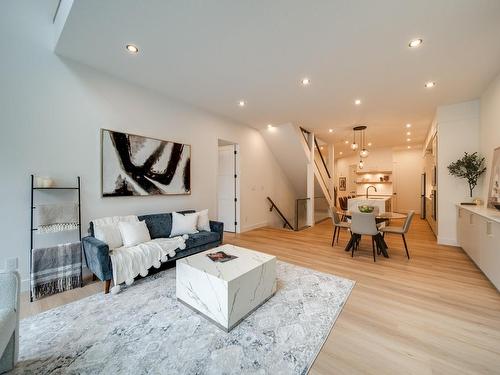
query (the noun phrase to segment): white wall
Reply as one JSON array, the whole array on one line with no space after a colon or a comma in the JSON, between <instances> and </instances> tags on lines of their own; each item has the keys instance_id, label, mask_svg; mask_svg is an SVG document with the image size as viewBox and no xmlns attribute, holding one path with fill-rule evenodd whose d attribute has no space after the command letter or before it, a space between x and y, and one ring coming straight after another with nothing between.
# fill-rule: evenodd
<instances>
[{"instance_id":1,"label":"white wall","mask_svg":"<svg viewBox=\"0 0 500 375\"><path fill-rule=\"evenodd\" d=\"M270 128L262 129L260 132L268 145L276 159L288 177L298 198L302 198L306 196L307 177L307 166L308 160L301 141L302 134L297 126L291 123L276 125Z\"/></svg>"},{"instance_id":2,"label":"white wall","mask_svg":"<svg viewBox=\"0 0 500 375\"><path fill-rule=\"evenodd\" d=\"M437 112L438 155L437 160L437 171L438 227L438 244L457 245L456 220L456 204L463 201L470 201L468 185L466 181L450 175L446 166L463 156L465 152L471 153L479 150L479 101L475 100L462 103L438 107ZM474 196L480 196L482 187L479 183L474 192Z\"/></svg>"},{"instance_id":3,"label":"white wall","mask_svg":"<svg viewBox=\"0 0 500 375\"><path fill-rule=\"evenodd\" d=\"M61 59L52 52L52 9L48 9L46 1L3 1L0 16L0 40L4 51L0 73L0 107L1 125L0 148L1 171L0 198L2 213L0 220L0 268L6 258L19 257L22 278L26 279L28 274L30 198L29 177L31 173L52 177L60 184L70 184L78 174L82 179L82 219L84 232L91 218L112 215L153 213L192 208L196 209L209 208L211 218L216 217L217 148L219 138L239 143L241 153L241 212L242 230L264 225L275 220L274 213L270 213L265 198L271 195L283 209L291 210L294 203L287 198L294 195L287 180L258 131L167 98L158 94L99 73L86 67ZM192 144L192 194L188 196L100 198L100 127Z\"/></svg>"},{"instance_id":4,"label":"white wall","mask_svg":"<svg viewBox=\"0 0 500 375\"><path fill-rule=\"evenodd\" d=\"M487 169L485 177L483 181L482 199L486 202L488 197L488 191L493 153L494 148L500 147L500 73L490 84L483 94L480 99L480 152L486 159L486 165Z\"/></svg>"}]
</instances>

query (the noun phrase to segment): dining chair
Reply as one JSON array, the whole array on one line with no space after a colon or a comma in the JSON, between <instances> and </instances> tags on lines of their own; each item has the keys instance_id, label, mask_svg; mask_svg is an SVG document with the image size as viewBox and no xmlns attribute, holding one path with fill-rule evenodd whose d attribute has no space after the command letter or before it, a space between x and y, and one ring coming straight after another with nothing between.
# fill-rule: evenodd
<instances>
[{"instance_id":1,"label":"dining chair","mask_svg":"<svg viewBox=\"0 0 500 375\"><path fill-rule=\"evenodd\" d=\"M362 235L368 235L372 237L372 245L374 263L376 260L376 246L378 248L378 244L380 240L381 235L376 224L376 216L373 212L371 213L365 213L354 211L351 214L351 232L354 237L354 246L352 246L352 258L354 255L354 250L358 248L360 240Z\"/></svg>"},{"instance_id":2,"label":"dining chair","mask_svg":"<svg viewBox=\"0 0 500 375\"><path fill-rule=\"evenodd\" d=\"M387 226L379 229L383 233L384 237L386 233L400 234L402 237L406 253L408 259L410 259L407 244L405 237L405 235L409 230L414 215L414 211L409 211L408 215L402 227L391 226Z\"/></svg>"},{"instance_id":3,"label":"dining chair","mask_svg":"<svg viewBox=\"0 0 500 375\"><path fill-rule=\"evenodd\" d=\"M343 222L347 221L347 219L345 215L345 213L348 209L348 198L344 196L345 197L340 197L338 198L340 211L340 220Z\"/></svg>"},{"instance_id":4,"label":"dining chair","mask_svg":"<svg viewBox=\"0 0 500 375\"><path fill-rule=\"evenodd\" d=\"M342 219L340 218L336 207L332 207L332 220L334 228L332 243L332 246L334 246L335 239L337 239L337 244L339 239L340 231L342 228L346 228L348 230L350 229L351 225L350 223L340 220Z\"/></svg>"},{"instance_id":5,"label":"dining chair","mask_svg":"<svg viewBox=\"0 0 500 375\"><path fill-rule=\"evenodd\" d=\"M347 211L347 197L343 196L345 197L340 197L338 198L339 202L339 203L341 210L346 211Z\"/></svg>"}]
</instances>

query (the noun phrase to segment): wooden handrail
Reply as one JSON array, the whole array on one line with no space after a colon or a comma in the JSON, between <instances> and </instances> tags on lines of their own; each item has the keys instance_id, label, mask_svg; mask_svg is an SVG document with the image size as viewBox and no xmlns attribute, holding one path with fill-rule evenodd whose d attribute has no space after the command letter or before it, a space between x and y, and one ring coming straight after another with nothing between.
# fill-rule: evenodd
<instances>
[{"instance_id":1,"label":"wooden handrail","mask_svg":"<svg viewBox=\"0 0 500 375\"><path fill-rule=\"evenodd\" d=\"M317 142L317 140L315 136L314 140L316 148L319 154L323 165L325 169L329 179L331 177L330 173L328 169L320 148Z\"/></svg>"},{"instance_id":2,"label":"wooden handrail","mask_svg":"<svg viewBox=\"0 0 500 375\"><path fill-rule=\"evenodd\" d=\"M295 230L294 229L292 226L282 213L277 206L270 197L267 197L267 199L271 204L270 211L274 210L272 209L274 208L284 222L283 228L285 228L288 226L291 230Z\"/></svg>"},{"instance_id":3,"label":"wooden handrail","mask_svg":"<svg viewBox=\"0 0 500 375\"><path fill-rule=\"evenodd\" d=\"M317 150L320 156L320 158L327 174L329 179L330 178L332 178L328 169L320 148L316 137L314 137L314 142ZM307 140L306 134L310 135L310 132L306 129L302 127L299 127L303 135L306 142L307 144L308 142L308 138Z\"/></svg>"}]
</instances>

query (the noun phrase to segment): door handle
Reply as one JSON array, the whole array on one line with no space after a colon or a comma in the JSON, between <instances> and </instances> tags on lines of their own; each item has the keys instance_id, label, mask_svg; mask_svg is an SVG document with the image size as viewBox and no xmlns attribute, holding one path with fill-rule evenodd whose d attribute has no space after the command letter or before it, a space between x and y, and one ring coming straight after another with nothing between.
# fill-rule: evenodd
<instances>
[{"instance_id":1,"label":"door handle","mask_svg":"<svg viewBox=\"0 0 500 375\"><path fill-rule=\"evenodd\" d=\"M492 228L492 226L493 222L491 221L487 221L486 224L486 235L490 237L493 237Z\"/></svg>"}]
</instances>

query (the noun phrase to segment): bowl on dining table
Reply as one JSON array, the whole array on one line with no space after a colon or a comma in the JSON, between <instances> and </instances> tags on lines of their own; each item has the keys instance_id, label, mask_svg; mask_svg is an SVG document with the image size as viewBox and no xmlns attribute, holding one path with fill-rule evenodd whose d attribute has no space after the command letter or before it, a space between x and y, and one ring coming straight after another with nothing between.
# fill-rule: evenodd
<instances>
[{"instance_id":1,"label":"bowl on dining table","mask_svg":"<svg viewBox=\"0 0 500 375\"><path fill-rule=\"evenodd\" d=\"M358 206L359 211L363 213L372 213L374 210L374 206L366 205L362 205Z\"/></svg>"}]
</instances>

